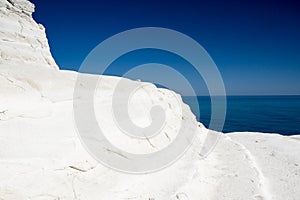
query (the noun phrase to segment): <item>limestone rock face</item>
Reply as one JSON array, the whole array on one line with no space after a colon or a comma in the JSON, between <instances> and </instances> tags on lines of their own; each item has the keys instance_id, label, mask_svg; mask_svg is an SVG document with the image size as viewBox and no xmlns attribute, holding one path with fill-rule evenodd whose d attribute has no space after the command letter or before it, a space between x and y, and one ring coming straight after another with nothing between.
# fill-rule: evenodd
<instances>
[{"instance_id":1,"label":"limestone rock face","mask_svg":"<svg viewBox=\"0 0 300 200\"><path fill-rule=\"evenodd\" d=\"M79 73L60 70L51 55L43 26L36 23L31 16L35 6L27 0L0 0L0 199L11 200L27 199L34 200L48 199L73 200L122 200L126 199L139 200L213 200L246 199L266 200L299 199L300 193L299 185L300 175L300 136L287 137L273 134L251 133L232 133L227 135L208 130L197 121L188 106L183 103L179 95L169 90L155 87L155 85L126 79L123 85L124 89L133 84L141 87L132 97L128 104L128 113L134 124L144 127L151 123L151 108L155 105L160 105L164 109L166 116L164 134L152 137L142 141L128 137L123 132L115 123L115 118L112 114L112 99L117 83L125 78L84 74L88 80L102 78L102 85L96 89L94 96L94 113L110 142L127 152L136 153L152 153L172 144L184 120L186 125L185 133L195 128L195 139L185 153L172 165L154 173L137 175L118 172L97 162L84 146L78 135L74 122L74 87ZM218 143L208 156L202 159L201 154L202 145L209 134L219 138ZM109 149L101 149L111 157L116 156L125 157ZM86 91L88 84L80 83L79 90ZM81 119L85 120L86 116L84 112Z\"/></svg>"},{"instance_id":2,"label":"limestone rock face","mask_svg":"<svg viewBox=\"0 0 300 200\"><path fill-rule=\"evenodd\" d=\"M0 56L1 58L0 63L8 65L14 64L19 64L25 66L31 65L32 66L41 66L59 69L55 62L51 55L50 50L46 36L45 29L41 24L37 24L31 17L34 10L34 5L30 2L26 0L0 0Z\"/></svg>"}]
</instances>

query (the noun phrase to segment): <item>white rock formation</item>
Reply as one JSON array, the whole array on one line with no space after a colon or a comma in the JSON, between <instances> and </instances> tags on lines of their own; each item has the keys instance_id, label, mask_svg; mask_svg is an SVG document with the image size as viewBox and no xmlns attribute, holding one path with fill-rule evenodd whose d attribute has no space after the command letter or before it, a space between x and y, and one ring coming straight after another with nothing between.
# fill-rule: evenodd
<instances>
[{"instance_id":1,"label":"white rock formation","mask_svg":"<svg viewBox=\"0 0 300 200\"><path fill-rule=\"evenodd\" d=\"M13 64L14 65L18 64L23 66L26 65L37 65L45 67L58 68L54 60L51 55L45 32L45 29L42 24L38 24L33 20L31 16L34 11L34 5L28 1L20 0L0 0L0 17L1 21L0 26L0 50L1 64L9 65Z\"/></svg>"},{"instance_id":2,"label":"white rock formation","mask_svg":"<svg viewBox=\"0 0 300 200\"><path fill-rule=\"evenodd\" d=\"M200 159L199 155L201 144L207 133L207 129L197 123L188 107L179 102L183 107L182 113L177 110L178 103L174 99L174 93L164 89L158 89L153 85L149 84L132 98L129 113L135 123L143 125L149 123L148 112L153 103L150 99L166 108L167 118L165 129L168 134L159 139L152 138L141 143L129 141L114 124L111 111L111 95L115 85L121 78L103 76L104 85L100 93L95 94L96 118L102 122L110 140L122 148L132 152L140 151L151 152L172 142L181 120L187 120L191 127L197 127L197 135L196 139L187 153L171 166L155 173L139 175L121 173L106 167L96 162L82 145L76 132L73 117L73 92L77 73L68 71L57 70L57 66L50 53L44 29L30 18L35 6L25 0L0 0L0 48L1 52L0 69L0 199L31 199L35 200L46 199L82 199L91 200L98 199L111 200L126 199L157 200L248 199L266 200L299 199L300 190L297 184L300 179L300 137L295 136L289 137L271 134L251 133L234 133L221 136L217 145L206 159ZM85 75L92 78L96 75ZM144 84L136 81L135 84ZM213 132L209 134L219 134Z\"/></svg>"}]
</instances>

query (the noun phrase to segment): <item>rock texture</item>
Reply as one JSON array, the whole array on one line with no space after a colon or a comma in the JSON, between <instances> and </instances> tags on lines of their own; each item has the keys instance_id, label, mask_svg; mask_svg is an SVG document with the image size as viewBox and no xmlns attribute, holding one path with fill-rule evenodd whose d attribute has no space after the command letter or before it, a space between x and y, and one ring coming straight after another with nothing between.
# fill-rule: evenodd
<instances>
[{"instance_id":1,"label":"rock texture","mask_svg":"<svg viewBox=\"0 0 300 200\"><path fill-rule=\"evenodd\" d=\"M0 51L1 63L8 65L14 64L25 65L36 65L45 67L58 68L54 60L51 55L48 43L45 32L45 28L41 24L37 24L32 18L31 16L34 11L34 5L28 1L24 0L0 0Z\"/></svg>"},{"instance_id":2,"label":"rock texture","mask_svg":"<svg viewBox=\"0 0 300 200\"><path fill-rule=\"evenodd\" d=\"M96 199L113 200L196 200L245 199L264 200L299 199L300 193L297 183L300 179L300 144L298 136L288 137L258 133L234 133L220 136L220 140L212 152L204 160L199 156L201 145L208 133L207 129L196 121L189 108L180 101L175 101L174 97L181 98L170 90L156 88L153 84L149 84L137 93L130 103L130 116L135 123L143 125L149 123L149 111L154 103L162 106L168 114L165 129L167 133L158 139L154 138L139 143L135 142L130 143L114 123L111 111L111 98L115 85L121 79L117 77L102 76L103 86L100 93L95 94L95 114L106 130L111 141L131 152L142 151L151 152L172 142L181 121L186 119L190 127L196 127L196 138L184 156L168 168L151 174L135 175L117 172L98 163L82 145L76 131L73 116L73 90L78 73L58 70L49 50L44 28L33 20L31 16L35 6L25 0L0 0L0 48L1 52L0 67L0 199L11 200L19 199L42 200L75 200L92 200ZM178 110L179 105L183 107L184 113ZM85 75L89 78L95 78L97 75ZM218 135L222 133L210 132L209 134ZM126 80L129 85L134 81ZM140 81L133 84L145 84Z\"/></svg>"}]
</instances>

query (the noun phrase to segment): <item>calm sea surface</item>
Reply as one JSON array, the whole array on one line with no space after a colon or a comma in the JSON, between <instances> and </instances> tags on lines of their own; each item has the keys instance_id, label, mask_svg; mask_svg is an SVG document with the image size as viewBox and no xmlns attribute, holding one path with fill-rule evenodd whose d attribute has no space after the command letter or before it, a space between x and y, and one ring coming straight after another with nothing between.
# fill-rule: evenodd
<instances>
[{"instance_id":1,"label":"calm sea surface","mask_svg":"<svg viewBox=\"0 0 300 200\"><path fill-rule=\"evenodd\" d=\"M222 132L247 131L255 132L278 133L286 135L300 134L300 96L227 96L227 108L225 124ZM210 97L205 97L201 96L197 98L199 105L200 116L197 110L197 106L194 96L194 102L192 97L183 97L184 102L190 105L191 109L200 121L207 127L209 127L211 112L211 104Z\"/></svg>"}]
</instances>

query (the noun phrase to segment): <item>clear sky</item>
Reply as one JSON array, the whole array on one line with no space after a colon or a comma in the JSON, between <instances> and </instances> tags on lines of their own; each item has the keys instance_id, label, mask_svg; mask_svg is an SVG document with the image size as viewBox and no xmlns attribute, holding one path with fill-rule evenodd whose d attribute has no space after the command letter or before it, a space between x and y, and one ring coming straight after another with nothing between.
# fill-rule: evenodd
<instances>
[{"instance_id":1,"label":"clear sky","mask_svg":"<svg viewBox=\"0 0 300 200\"><path fill-rule=\"evenodd\" d=\"M176 1L162 0L116 1L104 1L94 0L80 1L50 0L46 1L38 0L31 0L36 6L36 11L33 16L37 21L45 26L52 54L61 69L68 69L77 70L84 59L91 50L101 42L109 37L122 31L134 28L152 26L170 28L181 32L191 37L200 43L208 52L219 68L225 84L227 95L260 95L283 94L300 94L300 2L293 0L283 0L279 1L273 0L200 1ZM138 51L124 56L115 62L108 74L120 75L135 65L154 61L176 66L185 73L188 78L198 82L199 77L195 76L188 63L171 54L164 52L152 50L142 52ZM200 95L202 89L198 89Z\"/></svg>"}]
</instances>

